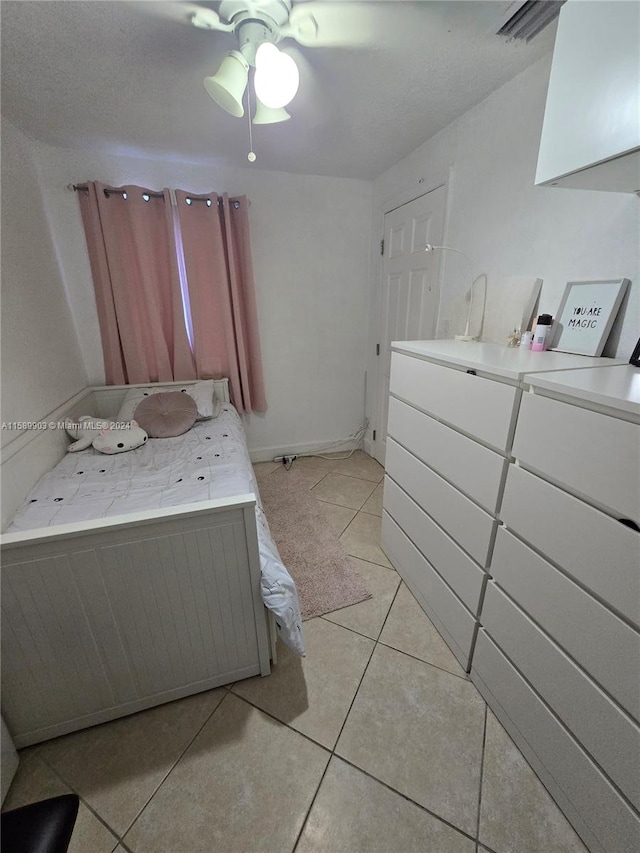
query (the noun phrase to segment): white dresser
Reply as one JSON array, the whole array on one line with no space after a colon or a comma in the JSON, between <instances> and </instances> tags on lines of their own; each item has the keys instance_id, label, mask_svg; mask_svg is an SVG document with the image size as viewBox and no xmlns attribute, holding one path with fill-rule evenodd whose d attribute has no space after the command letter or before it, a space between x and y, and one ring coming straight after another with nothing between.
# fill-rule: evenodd
<instances>
[{"instance_id":1,"label":"white dresser","mask_svg":"<svg viewBox=\"0 0 640 853\"><path fill-rule=\"evenodd\" d=\"M591 850L612 853L638 853L640 845L640 531L640 370L629 365L526 376L513 445L499 517L502 524L498 529L470 676Z\"/></svg>"},{"instance_id":2,"label":"white dresser","mask_svg":"<svg viewBox=\"0 0 640 853\"><path fill-rule=\"evenodd\" d=\"M381 546L565 814L594 853L636 853L640 848L640 500L640 371L621 361L549 352L537 353L489 344L448 341L393 343Z\"/></svg>"},{"instance_id":3,"label":"white dresser","mask_svg":"<svg viewBox=\"0 0 640 853\"><path fill-rule=\"evenodd\" d=\"M382 540L383 549L464 667L469 670L497 527L497 514L500 506L525 374L534 370L553 372L616 363L608 360L551 352L538 353L486 343L446 341L393 343L386 456Z\"/></svg>"}]
</instances>

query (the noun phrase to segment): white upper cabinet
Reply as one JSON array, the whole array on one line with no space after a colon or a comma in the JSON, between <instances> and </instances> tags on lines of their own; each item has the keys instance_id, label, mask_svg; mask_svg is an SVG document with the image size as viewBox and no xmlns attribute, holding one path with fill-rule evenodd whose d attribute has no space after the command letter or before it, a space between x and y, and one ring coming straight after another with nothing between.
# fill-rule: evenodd
<instances>
[{"instance_id":1,"label":"white upper cabinet","mask_svg":"<svg viewBox=\"0 0 640 853\"><path fill-rule=\"evenodd\" d=\"M640 190L640 2L588 2L581 0L568 0L562 8L559 18L537 167L536 184L634 193Z\"/></svg>"}]
</instances>

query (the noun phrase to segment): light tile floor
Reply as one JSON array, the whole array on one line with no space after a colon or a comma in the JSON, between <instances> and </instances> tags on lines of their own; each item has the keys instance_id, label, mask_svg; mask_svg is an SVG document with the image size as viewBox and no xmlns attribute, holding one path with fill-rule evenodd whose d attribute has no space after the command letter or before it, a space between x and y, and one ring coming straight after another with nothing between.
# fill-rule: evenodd
<instances>
[{"instance_id":1,"label":"light tile floor","mask_svg":"<svg viewBox=\"0 0 640 853\"><path fill-rule=\"evenodd\" d=\"M212 853L485 853L577 853L586 850L379 548L379 529L382 510L382 467L360 451L347 460L307 458L297 460L330 530L342 542L372 593L371 600L305 622L306 658L301 660L279 645L279 662L269 678L253 678L22 750L20 768L4 805L6 809L71 790L81 795L81 805L70 853ZM286 471L272 462L255 465L257 478L279 477L286 489Z\"/></svg>"}]
</instances>

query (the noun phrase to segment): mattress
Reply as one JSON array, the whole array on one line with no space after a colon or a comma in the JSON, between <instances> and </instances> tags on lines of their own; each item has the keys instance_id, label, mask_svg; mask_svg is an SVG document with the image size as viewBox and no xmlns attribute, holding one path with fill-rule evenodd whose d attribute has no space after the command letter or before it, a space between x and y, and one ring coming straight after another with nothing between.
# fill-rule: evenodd
<instances>
[{"instance_id":1,"label":"mattress","mask_svg":"<svg viewBox=\"0 0 640 853\"><path fill-rule=\"evenodd\" d=\"M6 532L13 532L96 519L139 511L165 508L207 500L254 493L257 499L256 514L261 570L261 594L264 605L274 613L278 632L284 642L300 655L304 654L300 610L295 584L283 564L270 534L246 444L243 427L237 412L231 404L224 403L217 418L198 422L185 434L174 438L152 439L134 451L112 455L101 454L93 449L67 454L54 469L45 475L29 494Z\"/></svg>"}]
</instances>

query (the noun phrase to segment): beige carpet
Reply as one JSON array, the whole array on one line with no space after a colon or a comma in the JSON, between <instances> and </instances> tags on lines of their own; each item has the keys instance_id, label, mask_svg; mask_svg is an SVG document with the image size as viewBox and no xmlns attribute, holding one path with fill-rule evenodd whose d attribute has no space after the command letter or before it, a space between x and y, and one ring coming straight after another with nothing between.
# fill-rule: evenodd
<instances>
[{"instance_id":1,"label":"beige carpet","mask_svg":"<svg viewBox=\"0 0 640 853\"><path fill-rule=\"evenodd\" d=\"M295 581L298 592L303 621L357 603L372 597L364 582L351 565L346 551L329 530L323 519L316 498L310 494L307 482L293 470L283 475L277 474L260 480L259 489L270 530L284 564Z\"/></svg>"}]
</instances>

